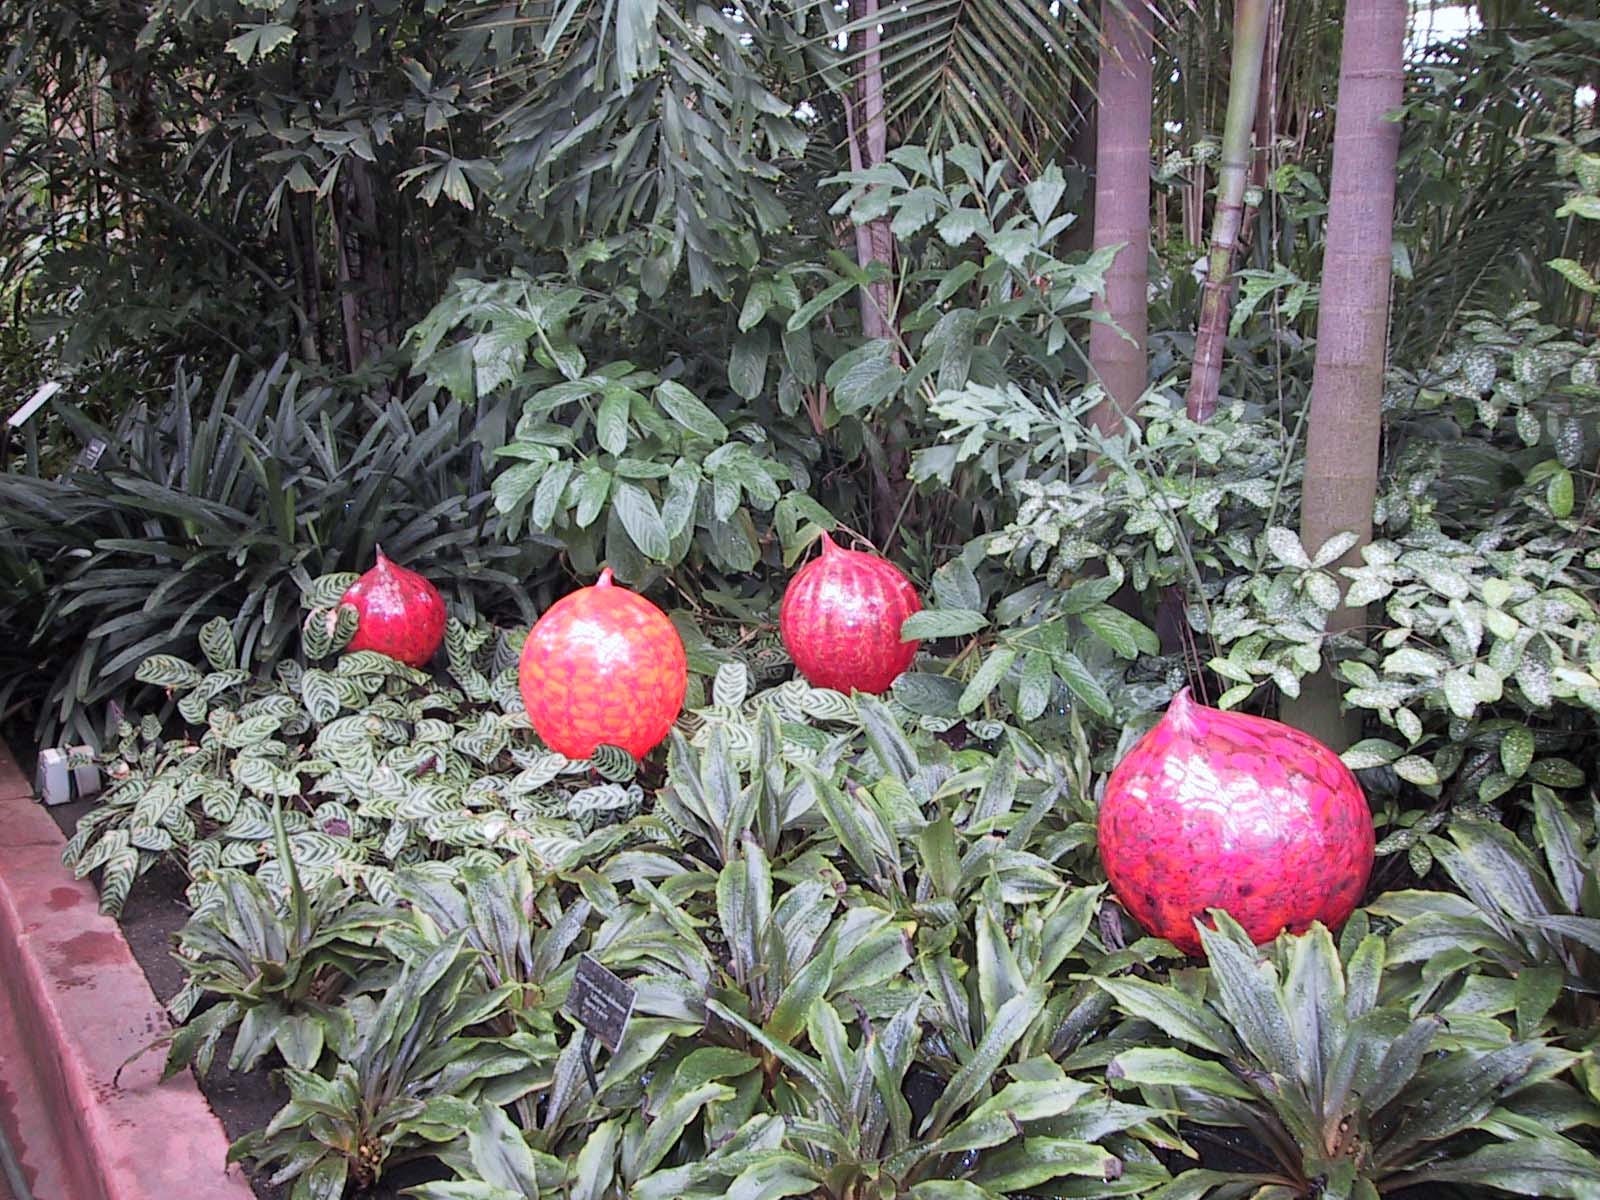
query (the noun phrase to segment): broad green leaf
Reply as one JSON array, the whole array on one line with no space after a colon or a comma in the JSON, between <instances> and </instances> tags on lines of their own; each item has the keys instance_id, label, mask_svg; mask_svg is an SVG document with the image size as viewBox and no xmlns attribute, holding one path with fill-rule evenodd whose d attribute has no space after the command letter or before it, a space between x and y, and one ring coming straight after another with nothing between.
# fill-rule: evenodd
<instances>
[{"instance_id":1,"label":"broad green leaf","mask_svg":"<svg viewBox=\"0 0 1600 1200\"><path fill-rule=\"evenodd\" d=\"M654 399L669 416L687 431L703 439L720 443L728 439L728 430L719 417L687 388L675 381L668 380L660 384L654 391Z\"/></svg>"},{"instance_id":2,"label":"broad green leaf","mask_svg":"<svg viewBox=\"0 0 1600 1200\"><path fill-rule=\"evenodd\" d=\"M1019 718L1024 721L1033 721L1040 717L1048 706L1054 679L1054 668L1050 657L1042 651L1035 650L1029 652L1024 659L1022 675L1018 690L1017 710Z\"/></svg>"},{"instance_id":3,"label":"broad green leaf","mask_svg":"<svg viewBox=\"0 0 1600 1200\"><path fill-rule=\"evenodd\" d=\"M292 40L298 35L294 26L274 22L241 25L243 32L230 39L225 46L226 51L236 57L242 65L248 65L254 57L264 58L279 46Z\"/></svg>"},{"instance_id":4,"label":"broad green leaf","mask_svg":"<svg viewBox=\"0 0 1600 1200\"><path fill-rule=\"evenodd\" d=\"M612 500L617 514L630 539L644 556L658 562L666 562L671 553L671 543L655 501L637 484L617 479L612 486Z\"/></svg>"},{"instance_id":5,"label":"broad green leaf","mask_svg":"<svg viewBox=\"0 0 1600 1200\"><path fill-rule=\"evenodd\" d=\"M884 769L902 783L909 784L919 768L917 756L890 710L880 699L859 693L854 699L853 706L866 735L868 744Z\"/></svg>"},{"instance_id":6,"label":"broad green leaf","mask_svg":"<svg viewBox=\"0 0 1600 1200\"><path fill-rule=\"evenodd\" d=\"M1147 626L1124 613L1107 605L1082 612L1081 621L1120 657L1134 659L1141 653L1152 655L1160 653L1160 639Z\"/></svg>"},{"instance_id":7,"label":"broad green leaf","mask_svg":"<svg viewBox=\"0 0 1600 1200\"><path fill-rule=\"evenodd\" d=\"M1591 294L1600 293L1600 287L1582 264L1571 258L1559 257L1548 261L1546 265L1555 270L1576 287Z\"/></svg>"},{"instance_id":8,"label":"broad green leaf","mask_svg":"<svg viewBox=\"0 0 1600 1200\"><path fill-rule=\"evenodd\" d=\"M1524 726L1515 726L1507 730L1502 737L1500 748L1501 763L1505 773L1515 779L1523 776L1532 762L1535 750L1534 738L1532 732Z\"/></svg>"},{"instance_id":9,"label":"broad green leaf","mask_svg":"<svg viewBox=\"0 0 1600 1200\"><path fill-rule=\"evenodd\" d=\"M1050 1137L1025 1137L1006 1149L981 1161L975 1180L990 1190L1005 1194L1029 1191L1050 1180L1066 1175L1083 1176L1103 1182L1120 1174L1121 1163L1116 1156L1099 1146L1083 1141Z\"/></svg>"},{"instance_id":10,"label":"broad green leaf","mask_svg":"<svg viewBox=\"0 0 1600 1200\"><path fill-rule=\"evenodd\" d=\"M738 327L741 332L747 331L761 322L766 315L773 301L773 288L769 281L761 280L752 284L747 293L738 318Z\"/></svg>"},{"instance_id":11,"label":"broad green leaf","mask_svg":"<svg viewBox=\"0 0 1600 1200\"><path fill-rule=\"evenodd\" d=\"M1460 1158L1437 1161L1400 1177L1397 1182L1408 1184L1462 1184L1477 1188L1492 1188L1518 1195L1542 1197L1567 1197L1573 1200L1591 1200L1600 1193L1600 1159L1565 1138L1551 1136L1522 1138L1515 1141L1490 1144Z\"/></svg>"},{"instance_id":12,"label":"broad green leaf","mask_svg":"<svg viewBox=\"0 0 1600 1200\"><path fill-rule=\"evenodd\" d=\"M1276 971L1269 962L1262 961L1246 935L1226 913L1216 913L1217 930L1200 925L1200 937L1218 989L1223 1010L1246 1048L1268 1072L1287 1078L1295 1075L1299 1057L1294 1029L1286 1010Z\"/></svg>"},{"instance_id":13,"label":"broad green leaf","mask_svg":"<svg viewBox=\"0 0 1600 1200\"><path fill-rule=\"evenodd\" d=\"M912 713L937 717L954 717L958 715L958 702L964 688L960 681L939 675L909 671L897 677L892 686L893 697Z\"/></svg>"},{"instance_id":14,"label":"broad green leaf","mask_svg":"<svg viewBox=\"0 0 1600 1200\"><path fill-rule=\"evenodd\" d=\"M1300 569L1310 569L1313 565L1312 559L1307 555L1298 535L1288 528L1277 526L1266 529L1265 539L1269 552L1285 567Z\"/></svg>"},{"instance_id":15,"label":"broad green leaf","mask_svg":"<svg viewBox=\"0 0 1600 1200\"><path fill-rule=\"evenodd\" d=\"M1346 969L1347 986L1345 999L1347 1020L1353 1021L1371 1011L1376 1004L1385 961L1385 943L1378 935L1370 934L1361 939Z\"/></svg>"},{"instance_id":16,"label":"broad green leaf","mask_svg":"<svg viewBox=\"0 0 1600 1200\"><path fill-rule=\"evenodd\" d=\"M1525 1038L1535 1037L1541 1023L1561 994L1565 983L1565 974L1560 968L1527 966L1518 971L1515 987L1515 1017L1519 1036Z\"/></svg>"},{"instance_id":17,"label":"broad green leaf","mask_svg":"<svg viewBox=\"0 0 1600 1200\"><path fill-rule=\"evenodd\" d=\"M789 319L786 324L786 330L792 333L805 328L822 312L853 289L856 285L850 280L839 280L830 284L800 307Z\"/></svg>"},{"instance_id":18,"label":"broad green leaf","mask_svg":"<svg viewBox=\"0 0 1600 1200\"><path fill-rule=\"evenodd\" d=\"M977 632L989 623L983 613L972 610L948 609L925 609L912 614L903 621L901 632L901 641L958 637Z\"/></svg>"},{"instance_id":19,"label":"broad green leaf","mask_svg":"<svg viewBox=\"0 0 1600 1200\"><path fill-rule=\"evenodd\" d=\"M533 1194L501 1187L479 1180L456 1180L452 1181L434 1181L405 1188L401 1194L421 1200L525 1200Z\"/></svg>"},{"instance_id":20,"label":"broad green leaf","mask_svg":"<svg viewBox=\"0 0 1600 1200\"><path fill-rule=\"evenodd\" d=\"M1334 942L1326 927L1317 921L1306 933L1287 939L1287 966L1282 988L1282 1000L1299 1052L1299 1076L1309 1096L1322 1095L1324 1073L1343 1043L1346 1029L1344 976Z\"/></svg>"},{"instance_id":21,"label":"broad green leaf","mask_svg":"<svg viewBox=\"0 0 1600 1200\"><path fill-rule=\"evenodd\" d=\"M600 1123L591 1130L576 1158L573 1169L572 1200L604 1200L614 1180L617 1161L617 1151L622 1135L622 1119L610 1119Z\"/></svg>"},{"instance_id":22,"label":"broad green leaf","mask_svg":"<svg viewBox=\"0 0 1600 1200\"><path fill-rule=\"evenodd\" d=\"M937 1137L952 1117L989 1083L1013 1047L1044 1008L1047 992L1042 986L1035 985L1022 994L1013 997L996 1013L972 1055L949 1082L924 1123L919 1137Z\"/></svg>"},{"instance_id":23,"label":"broad green leaf","mask_svg":"<svg viewBox=\"0 0 1600 1200\"><path fill-rule=\"evenodd\" d=\"M1559 519L1564 519L1571 516L1574 505L1574 480L1571 472L1562 466L1551 473L1546 484L1546 501L1553 515Z\"/></svg>"},{"instance_id":24,"label":"broad green leaf","mask_svg":"<svg viewBox=\"0 0 1600 1200\"><path fill-rule=\"evenodd\" d=\"M965 1180L928 1180L912 1186L907 1194L914 1200L1001 1200L996 1194Z\"/></svg>"},{"instance_id":25,"label":"broad green leaf","mask_svg":"<svg viewBox=\"0 0 1600 1200\"><path fill-rule=\"evenodd\" d=\"M729 382L737 394L747 400L753 400L761 394L764 388L771 348L771 338L766 328L758 327L753 330L740 334L732 346L728 366Z\"/></svg>"},{"instance_id":26,"label":"broad green leaf","mask_svg":"<svg viewBox=\"0 0 1600 1200\"><path fill-rule=\"evenodd\" d=\"M648 1127L636 1150L630 1154L628 1144L623 1147L622 1168L625 1178L638 1180L655 1169L672 1149L690 1123L708 1103L732 1100L736 1094L733 1088L719 1083L706 1083L691 1090L668 1097Z\"/></svg>"},{"instance_id":27,"label":"broad green leaf","mask_svg":"<svg viewBox=\"0 0 1600 1200\"><path fill-rule=\"evenodd\" d=\"M1007 645L994 650L986 657L965 688L958 704L959 711L964 714L971 712L985 701L1009 670L1017 656L1017 650Z\"/></svg>"},{"instance_id":28,"label":"broad green leaf","mask_svg":"<svg viewBox=\"0 0 1600 1200\"><path fill-rule=\"evenodd\" d=\"M846 799L834 784L808 764L802 763L801 768L817 797L817 803L840 846L858 869L869 878L876 878L878 869L873 839L856 806Z\"/></svg>"},{"instance_id":29,"label":"broad green leaf","mask_svg":"<svg viewBox=\"0 0 1600 1200\"><path fill-rule=\"evenodd\" d=\"M764 958L763 945L771 919L772 901L772 881L765 853L752 841L747 840L741 845L742 853L728 862L719 875L717 886L717 904L719 920L737 978L747 987L753 986Z\"/></svg>"},{"instance_id":30,"label":"broad green leaf","mask_svg":"<svg viewBox=\"0 0 1600 1200\"><path fill-rule=\"evenodd\" d=\"M467 1129L468 1154L475 1172L487 1183L506 1189L517 1196L534 1197L538 1194L536 1163L519 1129L498 1106L486 1103L479 1106L478 1113Z\"/></svg>"},{"instance_id":31,"label":"broad green leaf","mask_svg":"<svg viewBox=\"0 0 1600 1200\"><path fill-rule=\"evenodd\" d=\"M1439 774L1433 763L1419 755L1406 755L1392 764L1396 774L1406 781L1421 786L1437 786L1440 782Z\"/></svg>"},{"instance_id":32,"label":"broad green leaf","mask_svg":"<svg viewBox=\"0 0 1600 1200\"><path fill-rule=\"evenodd\" d=\"M1533 790L1535 821L1539 843L1543 848L1553 882L1562 902L1571 913L1581 912L1583 907L1582 896L1587 872L1578 828L1570 813L1547 788L1536 786Z\"/></svg>"},{"instance_id":33,"label":"broad green leaf","mask_svg":"<svg viewBox=\"0 0 1600 1200\"><path fill-rule=\"evenodd\" d=\"M831 937L824 941L820 950L796 975L782 993L765 1027L774 1039L787 1043L791 1042L805 1027L812 1009L828 992L833 980L836 948L835 939Z\"/></svg>"},{"instance_id":34,"label":"broad green leaf","mask_svg":"<svg viewBox=\"0 0 1600 1200\"><path fill-rule=\"evenodd\" d=\"M1093 978L1093 983L1110 994L1125 1013L1148 1021L1165 1034L1215 1054L1236 1058L1239 1052L1238 1043L1225 1023L1201 1001L1173 986L1127 976L1110 978Z\"/></svg>"},{"instance_id":35,"label":"broad green leaf","mask_svg":"<svg viewBox=\"0 0 1600 1200\"><path fill-rule=\"evenodd\" d=\"M1191 1088L1221 1096L1247 1100L1257 1099L1256 1093L1240 1081L1221 1064L1196 1058L1179 1050L1160 1048L1138 1048L1121 1052L1112 1061L1107 1070L1108 1079L1140 1085Z\"/></svg>"},{"instance_id":36,"label":"broad green leaf","mask_svg":"<svg viewBox=\"0 0 1600 1200\"><path fill-rule=\"evenodd\" d=\"M1236 1194L1264 1200L1271 1200L1268 1188L1278 1176L1269 1174L1254 1175L1247 1173L1197 1168L1180 1171L1175 1179L1146 1194L1146 1200L1203 1200L1215 1190L1218 1194L1233 1196L1235 1192L1224 1192L1219 1189L1243 1187L1251 1189Z\"/></svg>"},{"instance_id":37,"label":"broad green leaf","mask_svg":"<svg viewBox=\"0 0 1600 1200\"><path fill-rule=\"evenodd\" d=\"M981 905L974 919L977 930L977 948L976 965L978 973L979 997L986 1015L997 1012L1009 1001L1027 990L1027 982L1006 935L1003 922L1004 916L996 893L991 892L992 884L986 887L985 903Z\"/></svg>"},{"instance_id":38,"label":"broad green leaf","mask_svg":"<svg viewBox=\"0 0 1600 1200\"><path fill-rule=\"evenodd\" d=\"M292 1194L292 1200L339 1200L344 1194L349 1160L342 1154L335 1152L323 1156L297 1178Z\"/></svg>"},{"instance_id":39,"label":"broad green leaf","mask_svg":"<svg viewBox=\"0 0 1600 1200\"><path fill-rule=\"evenodd\" d=\"M199 644L213 671L221 672L234 670L237 665L237 651L231 627L226 619L220 616L207 621L198 634Z\"/></svg>"},{"instance_id":40,"label":"broad green leaf","mask_svg":"<svg viewBox=\"0 0 1600 1200\"><path fill-rule=\"evenodd\" d=\"M1390 764L1404 754L1403 748L1382 738L1369 738L1358 742L1342 753L1341 757L1347 767L1353 770L1362 770Z\"/></svg>"},{"instance_id":41,"label":"broad green leaf","mask_svg":"<svg viewBox=\"0 0 1600 1200\"><path fill-rule=\"evenodd\" d=\"M172 655L159 654L146 657L135 672L135 678L140 682L166 688L182 688L199 686L204 676L196 667Z\"/></svg>"},{"instance_id":42,"label":"broad green leaf","mask_svg":"<svg viewBox=\"0 0 1600 1200\"><path fill-rule=\"evenodd\" d=\"M759 1160L749 1165L731 1182L722 1194L722 1200L778 1200L782 1197L814 1194L822 1180L822 1170L806 1158L795 1153L769 1152Z\"/></svg>"},{"instance_id":43,"label":"broad green leaf","mask_svg":"<svg viewBox=\"0 0 1600 1200\"><path fill-rule=\"evenodd\" d=\"M1052 652L1052 657L1059 675L1076 697L1098 716L1109 719L1113 714L1113 706L1109 695L1099 681L1077 655L1067 651Z\"/></svg>"},{"instance_id":44,"label":"broad green leaf","mask_svg":"<svg viewBox=\"0 0 1600 1200\"><path fill-rule=\"evenodd\" d=\"M628 422L631 392L624 388L608 388L600 403L596 417L596 439L601 448L612 454L619 455L626 450L628 443Z\"/></svg>"}]
</instances>

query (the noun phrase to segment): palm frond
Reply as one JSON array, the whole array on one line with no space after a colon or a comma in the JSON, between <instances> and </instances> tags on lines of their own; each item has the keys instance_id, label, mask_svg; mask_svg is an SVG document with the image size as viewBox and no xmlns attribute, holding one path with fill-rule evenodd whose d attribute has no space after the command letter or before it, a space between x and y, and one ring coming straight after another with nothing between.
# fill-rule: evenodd
<instances>
[{"instance_id":1,"label":"palm frond","mask_svg":"<svg viewBox=\"0 0 1600 1200\"><path fill-rule=\"evenodd\" d=\"M912 0L847 24L829 37L850 45L870 21L881 29L880 50L887 103L886 118L903 142L962 141L984 146L993 153L1028 166L1041 161L1043 146L1057 138L1076 110L1072 94L1074 82L1093 82L1099 36L1091 13L1083 4L1050 0ZM849 48L838 62L847 72L861 62L861 52Z\"/></svg>"}]
</instances>

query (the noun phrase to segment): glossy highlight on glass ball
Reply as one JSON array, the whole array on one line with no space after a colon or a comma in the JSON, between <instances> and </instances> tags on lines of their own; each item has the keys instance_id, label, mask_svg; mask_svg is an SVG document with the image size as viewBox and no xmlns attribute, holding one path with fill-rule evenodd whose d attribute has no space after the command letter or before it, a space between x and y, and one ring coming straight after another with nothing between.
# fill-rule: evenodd
<instances>
[{"instance_id":1,"label":"glossy highlight on glass ball","mask_svg":"<svg viewBox=\"0 0 1600 1200\"><path fill-rule=\"evenodd\" d=\"M780 630L785 646L802 675L815 687L875 694L883 693L914 661L918 642L901 642L900 629L906 618L923 607L915 589L898 567L876 555L841 548L825 532L821 537L822 553L796 573L787 588L780 607Z\"/></svg>"},{"instance_id":2,"label":"glossy highlight on glass ball","mask_svg":"<svg viewBox=\"0 0 1600 1200\"><path fill-rule=\"evenodd\" d=\"M1369 806L1352 773L1331 749L1295 728L1268 719L1222 711L1193 703L1187 688L1176 695L1163 718L1114 769L1107 783L1098 818L1100 856L1116 896L1146 930L1194 956L1202 952L1194 922L1213 908L1226 910L1258 944L1284 931L1302 932L1316 920L1333 929L1346 919L1362 897L1373 866L1375 835Z\"/></svg>"},{"instance_id":3,"label":"glossy highlight on glass ball","mask_svg":"<svg viewBox=\"0 0 1600 1200\"><path fill-rule=\"evenodd\" d=\"M350 651L374 650L413 667L422 668L433 658L443 641L446 623L446 609L440 593L427 579L390 561L379 547L376 551L376 564L345 591L339 605L351 605L359 615L356 630L346 649Z\"/></svg>"},{"instance_id":4,"label":"glossy highlight on glass ball","mask_svg":"<svg viewBox=\"0 0 1600 1200\"><path fill-rule=\"evenodd\" d=\"M640 759L663 740L680 713L687 688L687 657L681 638L665 614L648 599L614 584L611 569L605 568L596 584L563 597L540 617L527 638L520 661L519 686L532 724L547 746L570 759L587 759L601 743L619 746Z\"/></svg>"}]
</instances>

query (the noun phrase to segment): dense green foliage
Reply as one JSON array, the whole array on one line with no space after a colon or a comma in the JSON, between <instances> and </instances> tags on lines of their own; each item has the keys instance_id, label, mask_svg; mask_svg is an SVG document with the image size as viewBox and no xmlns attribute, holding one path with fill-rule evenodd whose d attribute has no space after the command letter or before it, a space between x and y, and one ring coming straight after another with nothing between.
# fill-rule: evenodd
<instances>
[{"instance_id":1,"label":"dense green foliage","mask_svg":"<svg viewBox=\"0 0 1600 1200\"><path fill-rule=\"evenodd\" d=\"M8 413L47 381L62 390L8 439L0 472L0 721L21 740L94 747L109 785L66 851L111 913L163 861L188 880L168 1069L270 1069L285 1107L234 1153L305 1200L357 1194L421 1159L424 1200L1155 1197L1600 1196L1600 845L1592 787L1600 771L1599 350L1594 335L1600 184L1592 88L1600 40L1593 4L1481 3L1470 35L1412 49L1403 111L1383 451L1372 543L1301 544L1298 527L1325 232L1341 4L1279 5L1217 415L1184 416L1207 203L1225 97L1227 5L1185 7L1158 39L1149 388L1133 421L1108 421L1086 348L1114 253L1092 250L1094 12L1049 0L699 6L675 0L55 3L19 0L1 10L0 395ZM1372 889L1350 923L1253 947L1219 914L1201 964L1133 928L1104 886L1094 826L1104 776L1182 685L1214 703L1268 714L1328 669L1364 729L1346 754L1371 799L1380 845ZM603 566L668 609L689 650L690 699L666 746L640 763L611 746L573 763L540 745L517 693L516 658L531 619ZM795 679L775 627L778 596L823 529L865 538L908 570L928 605L904 626L922 652L884 697L846 696ZM443 654L425 671L345 647L354 629L336 601L378 546L443 589L451 614ZM586 954L638 990L623 1045L598 1048L562 1008ZM1327 632L1341 602L1367 606L1355 636Z\"/></svg>"}]
</instances>

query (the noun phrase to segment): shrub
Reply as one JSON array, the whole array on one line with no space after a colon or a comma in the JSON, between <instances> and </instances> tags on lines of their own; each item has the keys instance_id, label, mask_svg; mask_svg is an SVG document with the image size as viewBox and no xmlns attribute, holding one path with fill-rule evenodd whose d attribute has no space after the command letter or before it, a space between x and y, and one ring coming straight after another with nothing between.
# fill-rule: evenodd
<instances>
[{"instance_id":1,"label":"shrub","mask_svg":"<svg viewBox=\"0 0 1600 1200\"><path fill-rule=\"evenodd\" d=\"M294 649L302 593L317 575L366 568L378 543L397 561L420 570L465 606L532 618L524 583L554 556L553 547L480 544L495 522L477 460L492 432L425 390L386 403L307 385L282 360L245 383L234 361L203 408L202 383L179 370L165 403L133 407L113 431L83 426L108 444L100 466L51 480L39 474L0 474L0 501L14 522L0 548L0 564L27 584L10 619L25 626L47 685L34 730L43 745L62 738L99 744L104 726L99 706L113 699L128 703L139 663L157 651L193 656L201 626L221 615L238 649L237 670L266 672Z\"/></svg>"}]
</instances>

